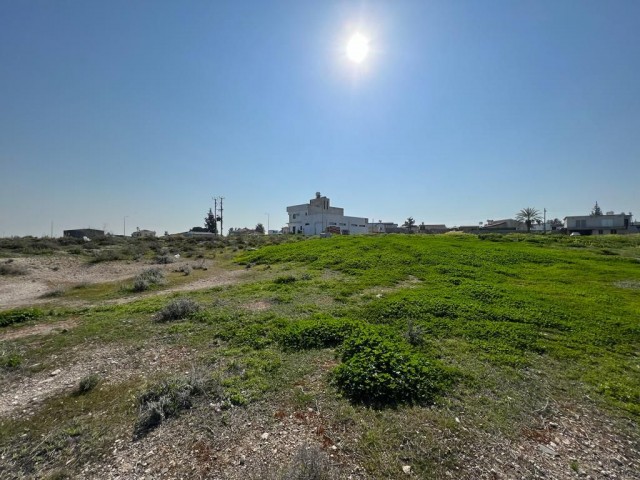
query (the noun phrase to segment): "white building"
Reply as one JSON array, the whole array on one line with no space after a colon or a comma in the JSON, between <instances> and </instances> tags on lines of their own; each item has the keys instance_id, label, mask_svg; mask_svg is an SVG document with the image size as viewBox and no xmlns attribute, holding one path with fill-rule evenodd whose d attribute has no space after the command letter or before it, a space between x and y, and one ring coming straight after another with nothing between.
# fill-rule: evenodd
<instances>
[{"instance_id":1,"label":"white building","mask_svg":"<svg viewBox=\"0 0 640 480\"><path fill-rule=\"evenodd\" d=\"M576 232L582 235L615 234L638 233L638 229L631 223L632 217L631 213L627 214L624 213L616 214L609 212L605 215L568 216L564 218L564 226L569 234Z\"/></svg>"},{"instance_id":2,"label":"white building","mask_svg":"<svg viewBox=\"0 0 640 480\"><path fill-rule=\"evenodd\" d=\"M316 197L307 204L297 205L287 207L287 212L289 216L288 229L291 234L317 235L326 232L345 234L356 234L367 233L367 227L368 219L363 217L358 217L344 216L344 208L331 207L329 198L325 196L321 196L320 192L316 192Z\"/></svg>"}]
</instances>

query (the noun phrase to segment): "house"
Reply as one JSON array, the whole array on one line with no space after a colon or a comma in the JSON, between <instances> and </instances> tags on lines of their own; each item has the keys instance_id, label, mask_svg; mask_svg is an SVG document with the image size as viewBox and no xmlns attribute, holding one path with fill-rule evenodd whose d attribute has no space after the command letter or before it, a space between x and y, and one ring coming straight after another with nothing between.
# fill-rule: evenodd
<instances>
[{"instance_id":1,"label":"house","mask_svg":"<svg viewBox=\"0 0 640 480\"><path fill-rule=\"evenodd\" d=\"M144 229L142 230L138 227L136 231L131 234L131 236L135 238L156 237L156 232L154 231L146 230Z\"/></svg>"},{"instance_id":2,"label":"house","mask_svg":"<svg viewBox=\"0 0 640 480\"><path fill-rule=\"evenodd\" d=\"M398 224L391 222L382 222L381 220L376 223L367 223L367 233L389 233L394 232L398 230Z\"/></svg>"},{"instance_id":3,"label":"house","mask_svg":"<svg viewBox=\"0 0 640 480\"><path fill-rule=\"evenodd\" d=\"M80 229L63 230L63 237L69 237L81 239L85 238L93 239L105 236L105 232L102 230L93 229L90 228Z\"/></svg>"},{"instance_id":4,"label":"house","mask_svg":"<svg viewBox=\"0 0 640 480\"><path fill-rule=\"evenodd\" d=\"M524 223L514 219L504 219L500 220L487 220L482 228L484 229L504 231L509 231L526 230L526 226Z\"/></svg>"},{"instance_id":5,"label":"house","mask_svg":"<svg viewBox=\"0 0 640 480\"><path fill-rule=\"evenodd\" d=\"M443 224L427 224L421 223L418 227L418 233L431 234L436 234L445 233L450 230Z\"/></svg>"},{"instance_id":6,"label":"house","mask_svg":"<svg viewBox=\"0 0 640 480\"><path fill-rule=\"evenodd\" d=\"M638 228L632 224L632 215L623 213L615 214L612 212L608 212L604 215L568 216L564 218L564 226L569 234L576 232L582 235L619 234L638 233Z\"/></svg>"},{"instance_id":7,"label":"house","mask_svg":"<svg viewBox=\"0 0 640 480\"><path fill-rule=\"evenodd\" d=\"M286 207L289 217L288 225L290 234L318 235L327 231L330 226L332 231L338 231L342 234L356 234L367 233L367 228L368 218L360 217L345 216L343 208L331 207L329 197L323 196L317 191L315 198L311 199L308 204L295 205Z\"/></svg>"}]
</instances>

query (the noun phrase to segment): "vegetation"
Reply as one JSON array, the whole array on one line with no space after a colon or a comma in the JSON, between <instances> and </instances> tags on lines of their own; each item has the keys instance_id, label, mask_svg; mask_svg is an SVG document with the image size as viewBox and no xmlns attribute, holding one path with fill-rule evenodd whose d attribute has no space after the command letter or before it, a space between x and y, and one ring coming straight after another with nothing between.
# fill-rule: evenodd
<instances>
[{"instance_id":1,"label":"vegetation","mask_svg":"<svg viewBox=\"0 0 640 480\"><path fill-rule=\"evenodd\" d=\"M524 208L518 212L515 219L526 224L528 234L530 232L532 224L535 222L541 222L542 218L539 211L532 207Z\"/></svg>"},{"instance_id":2,"label":"vegetation","mask_svg":"<svg viewBox=\"0 0 640 480\"><path fill-rule=\"evenodd\" d=\"M550 411L565 405L573 413L587 406L597 413L588 419L610 418L620 431L635 431L640 412L640 373L637 367L640 308L640 236L484 235L380 235L303 239L294 236L199 239L98 239L90 249L72 240L0 239L0 256L72 254L91 261L97 252L111 250L128 261L152 262L160 255L191 257L190 264L211 266L188 275L151 268L142 274L152 293L131 296L132 278L122 286L109 284L66 290L63 295L47 298L44 307L0 311L1 333L18 333L37 318L39 324L74 324L65 331L5 338L0 345L0 362L4 389L13 388L23 376L51 379L38 385L52 385L58 380L50 373L86 364L88 375L24 405L6 405L15 412L0 421L0 477L45 477L51 471L73 477L89 476L84 470L90 463L111 464L113 456L150 451L144 441L176 443L185 456L184 465L217 466L216 453L266 433L294 428L312 440L267 472L247 472L246 478L346 478L352 471L348 463L357 464L367 478L406 478L403 467L409 465L415 478L472 478L466 458L489 441L514 443L537 423L556 421ZM191 283L200 290L169 293L166 287ZM564 462L575 475L584 468L581 459ZM235 275L233 282L212 282L221 271ZM198 475L226 477L203 468ZM94 291L109 291L108 303ZM528 439L548 434L546 430L534 431ZM197 474L182 469L177 477ZM143 437L162 424L148 440Z\"/></svg>"},{"instance_id":3,"label":"vegetation","mask_svg":"<svg viewBox=\"0 0 640 480\"><path fill-rule=\"evenodd\" d=\"M219 220L214 214L211 208L210 208L204 220L205 220L205 229L210 233L217 234L218 232L217 223Z\"/></svg>"},{"instance_id":4,"label":"vegetation","mask_svg":"<svg viewBox=\"0 0 640 480\"><path fill-rule=\"evenodd\" d=\"M602 216L603 214L603 213L600 207L596 200L596 202L591 212L591 216Z\"/></svg>"}]
</instances>

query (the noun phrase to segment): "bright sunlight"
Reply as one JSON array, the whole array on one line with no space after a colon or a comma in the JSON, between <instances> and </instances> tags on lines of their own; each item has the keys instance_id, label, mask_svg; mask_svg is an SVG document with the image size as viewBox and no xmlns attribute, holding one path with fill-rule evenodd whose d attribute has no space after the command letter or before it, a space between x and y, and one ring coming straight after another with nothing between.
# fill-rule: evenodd
<instances>
[{"instance_id":1,"label":"bright sunlight","mask_svg":"<svg viewBox=\"0 0 640 480\"><path fill-rule=\"evenodd\" d=\"M360 63L365 60L369 52L369 39L363 35L359 33L354 33L351 37L348 42L346 48L346 54L348 59L356 63Z\"/></svg>"}]
</instances>

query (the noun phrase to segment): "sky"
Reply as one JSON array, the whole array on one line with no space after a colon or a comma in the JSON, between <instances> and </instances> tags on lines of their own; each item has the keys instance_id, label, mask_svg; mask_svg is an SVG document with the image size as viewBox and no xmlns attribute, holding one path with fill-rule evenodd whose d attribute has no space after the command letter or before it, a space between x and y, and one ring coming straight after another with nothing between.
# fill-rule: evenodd
<instances>
[{"instance_id":1,"label":"sky","mask_svg":"<svg viewBox=\"0 0 640 480\"><path fill-rule=\"evenodd\" d=\"M540 0L253 1L5 0L0 3L0 236L61 234L63 229L93 227L119 234L139 228L174 233L201 226L214 197L224 196L224 227L285 226L287 206L306 203L319 191L349 215L402 223L408 216L426 224L475 225L488 219L513 218L522 207L546 208L548 218L589 214L596 200L604 211L640 213L640 1ZM346 58L346 42L357 31L369 39L371 51L361 64Z\"/></svg>"}]
</instances>

